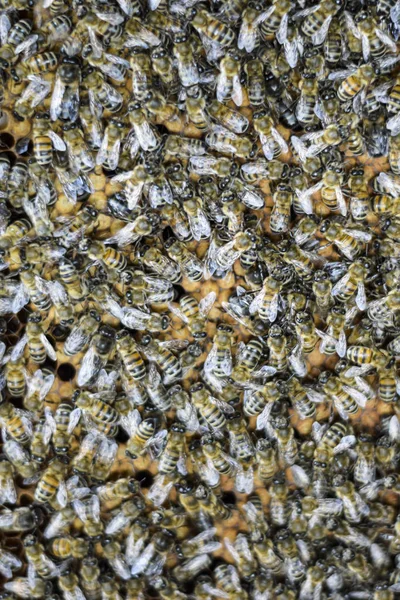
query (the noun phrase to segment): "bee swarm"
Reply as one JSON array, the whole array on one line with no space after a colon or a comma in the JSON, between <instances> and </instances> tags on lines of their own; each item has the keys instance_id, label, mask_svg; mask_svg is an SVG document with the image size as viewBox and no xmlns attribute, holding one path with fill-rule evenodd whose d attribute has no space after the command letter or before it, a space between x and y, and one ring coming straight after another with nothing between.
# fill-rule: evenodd
<instances>
[{"instance_id":1,"label":"bee swarm","mask_svg":"<svg viewBox=\"0 0 400 600\"><path fill-rule=\"evenodd\" d=\"M397 360L400 355L400 66L397 42L400 36L400 0L295 2L157 0L0 0L0 370L2 446L0 460L0 599L129 600L211 600L216 597L228 600L394 600L400 597L400 383Z\"/></svg>"}]
</instances>

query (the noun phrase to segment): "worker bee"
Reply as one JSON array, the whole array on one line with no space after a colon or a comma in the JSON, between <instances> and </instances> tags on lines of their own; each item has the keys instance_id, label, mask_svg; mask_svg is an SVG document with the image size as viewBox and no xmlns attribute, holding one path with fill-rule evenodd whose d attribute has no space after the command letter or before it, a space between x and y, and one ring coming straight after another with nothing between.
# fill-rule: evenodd
<instances>
[{"instance_id":1,"label":"worker bee","mask_svg":"<svg viewBox=\"0 0 400 600\"><path fill-rule=\"evenodd\" d=\"M90 310L89 313L84 315L72 329L64 343L63 351L68 356L72 356L85 349L91 339L98 329L101 321L100 315L94 310ZM68 293L68 285L66 288Z\"/></svg>"},{"instance_id":2,"label":"worker bee","mask_svg":"<svg viewBox=\"0 0 400 600\"><path fill-rule=\"evenodd\" d=\"M52 459L49 465L42 474L37 484L34 495L35 501L42 504L50 502L55 498L62 508L66 506L67 500L67 491L64 479L67 472L68 465L59 457Z\"/></svg>"},{"instance_id":3,"label":"worker bee","mask_svg":"<svg viewBox=\"0 0 400 600\"><path fill-rule=\"evenodd\" d=\"M93 170L95 166L95 162L91 152L85 141L83 132L81 130L76 124L65 124L63 127L64 140L67 146L69 159L71 168L74 173L86 175L85 174Z\"/></svg>"},{"instance_id":4,"label":"worker bee","mask_svg":"<svg viewBox=\"0 0 400 600\"><path fill-rule=\"evenodd\" d=\"M210 148L220 153L234 156L245 159L252 158L257 154L257 145L252 142L250 138L244 136L240 137L231 131L219 125L214 127L213 131L207 134L205 141Z\"/></svg>"},{"instance_id":5,"label":"worker bee","mask_svg":"<svg viewBox=\"0 0 400 600\"><path fill-rule=\"evenodd\" d=\"M320 227L320 230L324 235L328 241L336 245L337 247L344 256L350 260L354 260L359 255L362 250L362 244L371 241L372 235L367 231L361 231L355 228L345 228L338 224L325 220Z\"/></svg>"},{"instance_id":6,"label":"worker bee","mask_svg":"<svg viewBox=\"0 0 400 600\"><path fill-rule=\"evenodd\" d=\"M328 32L330 24L334 16L341 9L341 1L334 2L333 0L324 0L315 7L301 11L301 16L305 16L305 18L301 25L301 31L307 36L311 38L313 45L317 46L323 43Z\"/></svg>"},{"instance_id":7,"label":"worker bee","mask_svg":"<svg viewBox=\"0 0 400 600\"><path fill-rule=\"evenodd\" d=\"M105 76L99 71L88 66L82 73L82 85L87 90L89 95L96 103L96 105L100 105L101 109L107 110L112 113L119 112L123 103L123 96L111 85L105 81Z\"/></svg>"},{"instance_id":8,"label":"worker bee","mask_svg":"<svg viewBox=\"0 0 400 600\"><path fill-rule=\"evenodd\" d=\"M87 385L88 382L96 380L101 370L106 364L114 348L115 336L115 330L111 327L107 325L101 325L97 333L94 334L89 348L83 357L81 367L78 374L77 381L78 385L81 386Z\"/></svg>"},{"instance_id":9,"label":"worker bee","mask_svg":"<svg viewBox=\"0 0 400 600\"><path fill-rule=\"evenodd\" d=\"M255 130L258 134L262 147L263 152L267 160L272 160L278 157L281 153L285 153L289 150L286 142L277 129L273 120L266 110L262 110L253 114L253 125Z\"/></svg>"},{"instance_id":10,"label":"worker bee","mask_svg":"<svg viewBox=\"0 0 400 600\"><path fill-rule=\"evenodd\" d=\"M319 380L322 385L323 392L327 395L327 397L332 399L337 410L342 419L347 421L350 415L357 414L360 408L364 408L368 399L363 393L356 389L342 383L338 377L331 376L329 372L325 371L320 375Z\"/></svg>"},{"instance_id":11,"label":"worker bee","mask_svg":"<svg viewBox=\"0 0 400 600\"><path fill-rule=\"evenodd\" d=\"M234 38L234 33L232 29L224 23L216 18L205 10L194 8L189 9L187 16L192 26L201 34L208 38L213 43L223 48L232 45Z\"/></svg>"},{"instance_id":12,"label":"worker bee","mask_svg":"<svg viewBox=\"0 0 400 600\"><path fill-rule=\"evenodd\" d=\"M79 89L81 73L77 59L73 57L64 57L57 69L55 82L52 95L50 109L50 116L52 121L56 121L60 116L65 120L69 120L73 122L78 118L79 104Z\"/></svg>"},{"instance_id":13,"label":"worker bee","mask_svg":"<svg viewBox=\"0 0 400 600\"><path fill-rule=\"evenodd\" d=\"M296 459L298 452L298 444L295 438L293 429L289 423L287 418L280 416L274 419L273 426L274 435L276 439L279 453L281 457L287 465L293 465Z\"/></svg>"},{"instance_id":14,"label":"worker bee","mask_svg":"<svg viewBox=\"0 0 400 600\"><path fill-rule=\"evenodd\" d=\"M29 316L25 334L21 339L14 347L11 354L11 359L16 360L21 357L27 344L32 361L38 364L44 364L47 354L51 360L56 360L56 353L44 333L41 325L42 319L41 315L35 313Z\"/></svg>"},{"instance_id":15,"label":"worker bee","mask_svg":"<svg viewBox=\"0 0 400 600\"><path fill-rule=\"evenodd\" d=\"M203 267L202 263L194 253L188 250L184 244L172 236L163 244L170 258L178 264L182 272L189 280L198 281L203 278ZM193 226L192 231L193 233Z\"/></svg>"},{"instance_id":16,"label":"worker bee","mask_svg":"<svg viewBox=\"0 0 400 600\"><path fill-rule=\"evenodd\" d=\"M211 292L198 302L193 296L184 296L179 300L180 309L172 305L169 305L170 310L180 318L183 322L187 324L190 331L194 338L203 338L207 335L205 330L207 321L207 317L215 301L216 297L215 292Z\"/></svg>"},{"instance_id":17,"label":"worker bee","mask_svg":"<svg viewBox=\"0 0 400 600\"><path fill-rule=\"evenodd\" d=\"M213 373L218 377L223 377L231 374L232 368L232 355L231 350L233 329L229 326L221 324L217 326L217 332L213 339L213 344L205 363L204 367L205 371Z\"/></svg>"},{"instance_id":18,"label":"worker bee","mask_svg":"<svg viewBox=\"0 0 400 600\"><path fill-rule=\"evenodd\" d=\"M252 466L254 462L255 454L255 449L250 436L247 430L246 423L239 413L233 413L228 416L227 424L230 440L230 454L238 463L235 482L237 490L242 493L251 493L253 489L253 470Z\"/></svg>"},{"instance_id":19,"label":"worker bee","mask_svg":"<svg viewBox=\"0 0 400 600\"><path fill-rule=\"evenodd\" d=\"M198 66L195 58L191 41L185 33L179 33L174 36L173 45L173 51L175 58L176 56L177 64L178 76L182 86L189 88L198 84L200 80ZM157 53L156 59L159 58Z\"/></svg>"},{"instance_id":20,"label":"worker bee","mask_svg":"<svg viewBox=\"0 0 400 600\"><path fill-rule=\"evenodd\" d=\"M233 408L229 405L222 401L218 400L211 395L202 383L197 383L191 387L190 391L193 404L212 431L218 431L224 429L226 426L226 418L225 413L233 412Z\"/></svg>"},{"instance_id":21,"label":"worker bee","mask_svg":"<svg viewBox=\"0 0 400 600\"><path fill-rule=\"evenodd\" d=\"M133 379L138 380L143 379L146 375L146 369L144 363L133 339L129 336L129 332L126 330L120 330L116 337L116 343L117 351L121 357L125 368L127 372Z\"/></svg>"},{"instance_id":22,"label":"worker bee","mask_svg":"<svg viewBox=\"0 0 400 600\"><path fill-rule=\"evenodd\" d=\"M371 84L375 77L375 73L373 67L369 64L364 64L353 72L349 74L345 72L334 72L329 75L329 80L343 79L338 88L337 93L339 100L344 102L353 98Z\"/></svg>"},{"instance_id":23,"label":"worker bee","mask_svg":"<svg viewBox=\"0 0 400 600\"><path fill-rule=\"evenodd\" d=\"M164 256L158 248L144 246L140 252L140 257L144 265L157 274L166 278L173 283L178 283L182 277L180 267L175 261Z\"/></svg>"}]
</instances>

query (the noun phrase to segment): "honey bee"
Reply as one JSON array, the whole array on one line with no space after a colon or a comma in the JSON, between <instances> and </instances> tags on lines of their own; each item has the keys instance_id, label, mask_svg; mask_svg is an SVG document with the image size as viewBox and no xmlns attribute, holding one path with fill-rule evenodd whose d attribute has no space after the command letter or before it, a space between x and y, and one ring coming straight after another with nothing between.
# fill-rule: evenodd
<instances>
[{"instance_id":1,"label":"honey bee","mask_svg":"<svg viewBox=\"0 0 400 600\"><path fill-rule=\"evenodd\" d=\"M187 324L190 331L194 338L198 339L205 338L207 334L205 330L206 327L207 317L215 302L216 296L215 292L211 292L198 302L193 296L184 296L179 300L180 310L172 305L169 305L170 310L180 318L183 322Z\"/></svg>"},{"instance_id":2,"label":"honey bee","mask_svg":"<svg viewBox=\"0 0 400 600\"><path fill-rule=\"evenodd\" d=\"M101 597L102 587L99 580L100 576L100 570L98 566L98 562L96 558L88 556L87 551L82 559L81 565L79 571L82 589L86 597L94 600Z\"/></svg>"},{"instance_id":3,"label":"honey bee","mask_svg":"<svg viewBox=\"0 0 400 600\"><path fill-rule=\"evenodd\" d=\"M368 398L363 393L356 389L342 383L339 378L330 376L329 372L325 372L320 375L320 382L323 386L323 390L327 397L332 399L336 408L342 419L346 421L348 420L349 416L358 413L359 409L365 407Z\"/></svg>"},{"instance_id":4,"label":"honey bee","mask_svg":"<svg viewBox=\"0 0 400 600\"><path fill-rule=\"evenodd\" d=\"M135 380L142 380L146 375L146 369L143 361L134 341L130 336L128 330L120 330L116 337L116 345L118 354L120 355L127 373Z\"/></svg>"},{"instance_id":5,"label":"honey bee","mask_svg":"<svg viewBox=\"0 0 400 600\"><path fill-rule=\"evenodd\" d=\"M143 264L158 275L166 278L173 283L178 283L182 277L179 265L171 259L164 256L157 248L145 246L140 253Z\"/></svg>"},{"instance_id":6,"label":"honey bee","mask_svg":"<svg viewBox=\"0 0 400 600\"><path fill-rule=\"evenodd\" d=\"M203 267L202 263L195 253L189 251L183 243L171 236L164 244L164 248L165 248L169 257L178 264L183 274L191 281L200 281L203 276Z\"/></svg>"},{"instance_id":7,"label":"honey bee","mask_svg":"<svg viewBox=\"0 0 400 600\"><path fill-rule=\"evenodd\" d=\"M307 36L311 38L313 45L317 46L323 43L328 32L330 24L334 16L341 9L341 1L336 2L332 0L324 0L319 4L309 9L300 12L305 18L301 25L301 31Z\"/></svg>"},{"instance_id":8,"label":"honey bee","mask_svg":"<svg viewBox=\"0 0 400 600\"><path fill-rule=\"evenodd\" d=\"M377 300L370 302L368 306L368 317L374 322L385 324L390 326L393 322L394 317L399 308L399 295L397 290L391 290L386 296Z\"/></svg>"},{"instance_id":9,"label":"honey bee","mask_svg":"<svg viewBox=\"0 0 400 600\"><path fill-rule=\"evenodd\" d=\"M266 110L262 110L253 114L253 125L255 130L258 134L262 147L263 152L267 160L272 160L277 158L281 153L285 153L289 150L286 142L277 129L273 120Z\"/></svg>"},{"instance_id":10,"label":"honey bee","mask_svg":"<svg viewBox=\"0 0 400 600\"><path fill-rule=\"evenodd\" d=\"M226 426L226 421L225 412L233 412L233 408L223 402L218 400L211 395L202 383L197 383L192 386L190 390L193 404L212 431L218 431L224 429Z\"/></svg>"},{"instance_id":11,"label":"honey bee","mask_svg":"<svg viewBox=\"0 0 400 600\"><path fill-rule=\"evenodd\" d=\"M350 260L355 260L362 250L362 244L371 241L372 236L369 232L361 231L357 229L349 228L345 228L338 224L328 221L323 222L320 228L320 230L325 236L328 241L336 245L337 247L344 256Z\"/></svg>"},{"instance_id":12,"label":"honey bee","mask_svg":"<svg viewBox=\"0 0 400 600\"><path fill-rule=\"evenodd\" d=\"M279 466L277 453L272 443L262 438L257 441L256 448L256 453L257 475L260 480L266 483L270 484L279 470Z\"/></svg>"},{"instance_id":13,"label":"honey bee","mask_svg":"<svg viewBox=\"0 0 400 600\"><path fill-rule=\"evenodd\" d=\"M95 162L91 152L85 141L83 132L78 127L76 124L67 124L63 126L64 140L67 146L70 165L74 173L81 174L79 173L85 174L93 170L95 166Z\"/></svg>"},{"instance_id":14,"label":"honey bee","mask_svg":"<svg viewBox=\"0 0 400 600\"><path fill-rule=\"evenodd\" d=\"M205 141L210 148L220 153L234 156L245 159L253 158L257 152L257 144L253 143L250 138L244 136L240 137L231 131L219 125L214 127L213 131L207 134Z\"/></svg>"},{"instance_id":15,"label":"honey bee","mask_svg":"<svg viewBox=\"0 0 400 600\"><path fill-rule=\"evenodd\" d=\"M178 358L169 350L168 346L175 348L181 348L182 346L178 340L170 343L166 345L152 338L151 334L147 334L142 338L140 348L148 359L148 360L156 362L164 374L164 383L169 383L177 379L180 379L182 375L182 367Z\"/></svg>"},{"instance_id":16,"label":"honey bee","mask_svg":"<svg viewBox=\"0 0 400 600\"><path fill-rule=\"evenodd\" d=\"M94 310L90 310L89 313L84 315L72 329L64 343L63 351L68 356L73 356L85 349L93 336L98 330L101 319L99 314ZM66 288L68 293L68 285Z\"/></svg>"},{"instance_id":17,"label":"honey bee","mask_svg":"<svg viewBox=\"0 0 400 600\"><path fill-rule=\"evenodd\" d=\"M120 112L123 102L123 96L111 85L105 81L105 77L101 72L89 66L85 71L82 72L82 85L87 90L89 95L96 103L96 105L100 105L101 109L108 110L112 113Z\"/></svg>"},{"instance_id":18,"label":"honey bee","mask_svg":"<svg viewBox=\"0 0 400 600\"><path fill-rule=\"evenodd\" d=\"M63 507L65 507L67 500L66 486L65 485L64 478L67 472L67 464L60 458L54 458L41 476L37 484L34 495L35 501L42 504L50 502L54 499Z\"/></svg>"},{"instance_id":19,"label":"honey bee","mask_svg":"<svg viewBox=\"0 0 400 600\"><path fill-rule=\"evenodd\" d=\"M204 365L204 370L207 372L212 373L218 377L223 377L232 373L232 355L231 350L233 329L229 326L221 324L217 326L217 331L213 339L213 344Z\"/></svg>"},{"instance_id":20,"label":"honey bee","mask_svg":"<svg viewBox=\"0 0 400 600\"><path fill-rule=\"evenodd\" d=\"M112 327L105 325L101 325L97 333L94 334L89 348L83 357L81 367L78 374L77 381L78 385L81 386L87 385L90 381L96 380L101 370L106 364L114 348L115 336L115 331Z\"/></svg>"},{"instance_id":21,"label":"honey bee","mask_svg":"<svg viewBox=\"0 0 400 600\"><path fill-rule=\"evenodd\" d=\"M216 18L204 9L199 9L195 7L189 9L187 16L192 26L198 31L200 35L203 35L213 43L223 48L230 46L233 43L235 35L232 29L224 23Z\"/></svg>"},{"instance_id":22,"label":"honey bee","mask_svg":"<svg viewBox=\"0 0 400 600\"><path fill-rule=\"evenodd\" d=\"M287 465L293 465L296 459L298 452L298 444L295 438L293 429L290 425L287 419L284 416L280 416L274 419L273 426L274 433L280 455Z\"/></svg>"},{"instance_id":23,"label":"honey bee","mask_svg":"<svg viewBox=\"0 0 400 600\"><path fill-rule=\"evenodd\" d=\"M233 413L228 416L227 424L230 440L230 455L238 462L239 466L236 473L236 489L242 493L251 493L253 489L253 471L252 466L254 462L255 454L255 449L244 420L239 413Z\"/></svg>"},{"instance_id":24,"label":"honey bee","mask_svg":"<svg viewBox=\"0 0 400 600\"><path fill-rule=\"evenodd\" d=\"M196 487L195 496L197 498L202 509L213 518L219 518L223 520L229 519L232 515L231 509L210 489L205 484L201 483Z\"/></svg>"},{"instance_id":25,"label":"honey bee","mask_svg":"<svg viewBox=\"0 0 400 600\"><path fill-rule=\"evenodd\" d=\"M128 135L131 152L136 150L137 145L145 151L155 150L159 145L159 140L155 130L148 121L146 113L142 108L140 103L133 101L128 106L128 114L130 125L133 127ZM114 140L115 138L115 143L120 143L120 134L115 131Z\"/></svg>"},{"instance_id":26,"label":"honey bee","mask_svg":"<svg viewBox=\"0 0 400 600\"><path fill-rule=\"evenodd\" d=\"M173 51L175 58L176 56L177 64L178 76L182 86L189 88L198 84L200 79L198 67L194 54L192 45L190 39L186 34L179 33L174 36ZM159 58L157 54L157 59Z\"/></svg>"}]
</instances>

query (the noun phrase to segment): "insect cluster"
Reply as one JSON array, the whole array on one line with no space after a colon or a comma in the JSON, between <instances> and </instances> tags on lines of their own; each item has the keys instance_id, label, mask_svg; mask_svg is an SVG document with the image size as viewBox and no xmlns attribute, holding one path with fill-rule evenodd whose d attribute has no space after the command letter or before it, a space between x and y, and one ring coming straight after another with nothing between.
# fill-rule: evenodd
<instances>
[{"instance_id":1,"label":"insect cluster","mask_svg":"<svg viewBox=\"0 0 400 600\"><path fill-rule=\"evenodd\" d=\"M400 595L400 528L399 507L400 385L396 361L400 354L400 74L397 44L400 33L400 3L395 0L268 1L226 0L0 0L0 297L1 355L0 556L1 598L87 600L210 599L243 600L392 600Z\"/></svg>"}]
</instances>

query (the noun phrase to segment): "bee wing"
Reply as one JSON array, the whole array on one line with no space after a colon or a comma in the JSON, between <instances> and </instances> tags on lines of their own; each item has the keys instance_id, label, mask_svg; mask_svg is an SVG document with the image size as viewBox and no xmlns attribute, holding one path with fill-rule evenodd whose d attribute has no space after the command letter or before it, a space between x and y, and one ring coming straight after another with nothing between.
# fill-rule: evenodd
<instances>
[{"instance_id":1,"label":"bee wing","mask_svg":"<svg viewBox=\"0 0 400 600\"><path fill-rule=\"evenodd\" d=\"M274 150L271 144L271 140L270 137L262 133L259 133L259 136L262 147L263 152L267 160L269 161L273 160L274 154Z\"/></svg>"},{"instance_id":2,"label":"bee wing","mask_svg":"<svg viewBox=\"0 0 400 600\"><path fill-rule=\"evenodd\" d=\"M275 294L272 299L269 305L267 312L268 318L271 323L273 323L276 319L278 314L279 302L279 294Z\"/></svg>"},{"instance_id":3,"label":"bee wing","mask_svg":"<svg viewBox=\"0 0 400 600\"><path fill-rule=\"evenodd\" d=\"M274 127L271 127L271 134L272 136L278 144L280 148L282 153L287 153L288 151L288 146L285 140L281 135L278 130Z\"/></svg>"},{"instance_id":4,"label":"bee wing","mask_svg":"<svg viewBox=\"0 0 400 600\"><path fill-rule=\"evenodd\" d=\"M311 36L312 42L314 46L320 46L324 41L328 33L329 29L333 16L334 15L329 15L325 20L322 25L319 29L315 34Z\"/></svg>"},{"instance_id":5,"label":"bee wing","mask_svg":"<svg viewBox=\"0 0 400 600\"><path fill-rule=\"evenodd\" d=\"M45 334L43 332L40 336L40 339L42 343L45 348L47 354L51 360L56 361L57 359L57 355L53 347L48 340Z\"/></svg>"},{"instance_id":6,"label":"bee wing","mask_svg":"<svg viewBox=\"0 0 400 600\"><path fill-rule=\"evenodd\" d=\"M335 296L342 292L345 287L346 287L348 282L349 282L351 275L348 273L342 277L333 287L331 293L334 297Z\"/></svg>"},{"instance_id":7,"label":"bee wing","mask_svg":"<svg viewBox=\"0 0 400 600\"><path fill-rule=\"evenodd\" d=\"M266 291L264 287L260 290L260 291L254 298L249 307L250 316L251 315L253 315L257 313L263 302L265 297Z\"/></svg>"},{"instance_id":8,"label":"bee wing","mask_svg":"<svg viewBox=\"0 0 400 600\"><path fill-rule=\"evenodd\" d=\"M11 352L11 356L10 357L12 361L15 361L22 357L25 347L28 341L28 337L25 333L24 335L17 343L13 348Z\"/></svg>"},{"instance_id":9,"label":"bee wing","mask_svg":"<svg viewBox=\"0 0 400 600\"><path fill-rule=\"evenodd\" d=\"M364 394L352 387L345 385L343 385L343 387L344 391L348 393L357 403L360 407L364 408L366 405L368 399Z\"/></svg>"},{"instance_id":10,"label":"bee wing","mask_svg":"<svg viewBox=\"0 0 400 600\"><path fill-rule=\"evenodd\" d=\"M245 49L247 53L251 53L256 45L258 37L257 25L255 21L249 21L248 19L244 18L241 25L238 37L237 43L239 50ZM275 7L270 7L274 10L275 10Z\"/></svg>"},{"instance_id":11,"label":"bee wing","mask_svg":"<svg viewBox=\"0 0 400 600\"><path fill-rule=\"evenodd\" d=\"M237 106L242 106L243 102L243 90L242 86L240 82L240 77L239 75L235 75L232 80L233 87L232 94L232 99L236 105Z\"/></svg>"},{"instance_id":12,"label":"bee wing","mask_svg":"<svg viewBox=\"0 0 400 600\"><path fill-rule=\"evenodd\" d=\"M12 476L11 478L7 478L0 488L0 503L2 504L6 503L15 504L17 501L17 494ZM1 521L1 516L0 519Z\"/></svg>"},{"instance_id":13,"label":"bee wing","mask_svg":"<svg viewBox=\"0 0 400 600\"><path fill-rule=\"evenodd\" d=\"M356 437L353 435L347 435L349 436L344 436L339 443L340 444L337 444L333 450L333 452L335 455L339 453L345 452L356 444Z\"/></svg>"},{"instance_id":14,"label":"bee wing","mask_svg":"<svg viewBox=\"0 0 400 600\"><path fill-rule=\"evenodd\" d=\"M52 121L56 121L58 118L61 111L61 103L65 92L66 86L62 81L59 75L57 74L55 82L51 99L50 108L50 115Z\"/></svg>"},{"instance_id":15,"label":"bee wing","mask_svg":"<svg viewBox=\"0 0 400 600\"><path fill-rule=\"evenodd\" d=\"M296 487L307 488L310 484L310 479L308 475L304 469L300 465L293 464L289 469Z\"/></svg>"},{"instance_id":16,"label":"bee wing","mask_svg":"<svg viewBox=\"0 0 400 600\"><path fill-rule=\"evenodd\" d=\"M155 480L150 489L147 497L156 507L161 506L169 496L169 493L173 486L173 481L166 481L163 476L158 475Z\"/></svg>"},{"instance_id":17,"label":"bee wing","mask_svg":"<svg viewBox=\"0 0 400 600\"><path fill-rule=\"evenodd\" d=\"M308 157L308 150L305 144L304 143L299 137L295 136L291 136L291 142L293 147L295 151L298 155L301 162L305 162ZM268 159L271 160L272 160L273 154L272 157ZM266 156L267 160L268 156Z\"/></svg>"},{"instance_id":18,"label":"bee wing","mask_svg":"<svg viewBox=\"0 0 400 600\"><path fill-rule=\"evenodd\" d=\"M108 128L106 128L102 142L97 154L96 159L96 165L102 165L107 160L108 156L108 141L109 133Z\"/></svg>"},{"instance_id":19,"label":"bee wing","mask_svg":"<svg viewBox=\"0 0 400 600\"><path fill-rule=\"evenodd\" d=\"M103 362L97 354L93 346L91 346L86 353L82 361L81 367L78 374L77 381L78 386L82 387L86 385L100 370L104 366Z\"/></svg>"},{"instance_id":20,"label":"bee wing","mask_svg":"<svg viewBox=\"0 0 400 600\"><path fill-rule=\"evenodd\" d=\"M392 117L387 121L386 126L388 130L389 128L391 136L397 136L400 132L400 113L398 113Z\"/></svg>"},{"instance_id":21,"label":"bee wing","mask_svg":"<svg viewBox=\"0 0 400 600\"><path fill-rule=\"evenodd\" d=\"M67 433L68 431L68 434L71 434L78 424L82 414L81 408L77 408L72 411L71 410L68 427Z\"/></svg>"},{"instance_id":22,"label":"bee wing","mask_svg":"<svg viewBox=\"0 0 400 600\"><path fill-rule=\"evenodd\" d=\"M131 411L126 415L121 415L120 419L120 423L121 427L125 430L128 435L133 436L142 420L140 413L137 409Z\"/></svg>"},{"instance_id":23,"label":"bee wing","mask_svg":"<svg viewBox=\"0 0 400 600\"><path fill-rule=\"evenodd\" d=\"M269 419L274 402L268 402L261 413L258 415L256 429L259 430L266 428L269 423Z\"/></svg>"},{"instance_id":24,"label":"bee wing","mask_svg":"<svg viewBox=\"0 0 400 600\"><path fill-rule=\"evenodd\" d=\"M188 216L190 228L194 239L197 241L199 241L204 238L209 238L211 234L211 227L209 222L206 216L201 209L198 209L197 215L194 219L189 214Z\"/></svg>"},{"instance_id":25,"label":"bee wing","mask_svg":"<svg viewBox=\"0 0 400 600\"><path fill-rule=\"evenodd\" d=\"M224 544L228 551L231 555L235 562L239 565L241 564L241 558L235 547L232 543L229 538L224 538L223 540Z\"/></svg>"},{"instance_id":26,"label":"bee wing","mask_svg":"<svg viewBox=\"0 0 400 600\"><path fill-rule=\"evenodd\" d=\"M284 49L286 60L291 68L294 69L298 63L299 57L302 52L301 39L297 38L296 40L291 41L285 40L284 45Z\"/></svg>"},{"instance_id":27,"label":"bee wing","mask_svg":"<svg viewBox=\"0 0 400 600\"><path fill-rule=\"evenodd\" d=\"M342 405L336 398L335 396L334 399L334 404L339 415L344 421L347 421L349 418L348 414L347 414Z\"/></svg>"},{"instance_id":28,"label":"bee wing","mask_svg":"<svg viewBox=\"0 0 400 600\"><path fill-rule=\"evenodd\" d=\"M58 489L57 491L56 498L61 507L63 508L67 505L68 499L68 491L66 485L64 481L60 481Z\"/></svg>"},{"instance_id":29,"label":"bee wing","mask_svg":"<svg viewBox=\"0 0 400 600\"><path fill-rule=\"evenodd\" d=\"M357 240L360 241L367 243L371 241L372 237L372 236L369 232L361 231L357 229L352 229L344 228L343 231Z\"/></svg>"},{"instance_id":30,"label":"bee wing","mask_svg":"<svg viewBox=\"0 0 400 600\"><path fill-rule=\"evenodd\" d=\"M47 133L49 138L50 138L55 149L59 151L65 151L67 148L65 143L60 136L50 129Z\"/></svg>"},{"instance_id":31,"label":"bee wing","mask_svg":"<svg viewBox=\"0 0 400 600\"><path fill-rule=\"evenodd\" d=\"M390 51L394 53L398 50L396 44L392 38L378 27L375 30L376 35L385 45L389 47Z\"/></svg>"},{"instance_id":32,"label":"bee wing","mask_svg":"<svg viewBox=\"0 0 400 600\"><path fill-rule=\"evenodd\" d=\"M342 190L340 186L335 186L336 197L338 205L339 210L342 215L345 216L347 215L347 207L345 199Z\"/></svg>"},{"instance_id":33,"label":"bee wing","mask_svg":"<svg viewBox=\"0 0 400 600\"><path fill-rule=\"evenodd\" d=\"M291 354L289 355L288 360L289 363L297 377L305 377L307 373L307 365L304 359L301 345L296 345Z\"/></svg>"},{"instance_id":34,"label":"bee wing","mask_svg":"<svg viewBox=\"0 0 400 600\"><path fill-rule=\"evenodd\" d=\"M207 458L206 464L201 463L201 462L196 465L200 478L205 481L208 486L213 487L219 485L220 481L220 475L214 466L211 460ZM204 552L204 549L202 548L201 552Z\"/></svg>"},{"instance_id":35,"label":"bee wing","mask_svg":"<svg viewBox=\"0 0 400 600\"><path fill-rule=\"evenodd\" d=\"M395 414L390 418L389 425L389 436L391 441L394 442L398 443L400 439L400 423L398 418Z\"/></svg>"},{"instance_id":36,"label":"bee wing","mask_svg":"<svg viewBox=\"0 0 400 600\"><path fill-rule=\"evenodd\" d=\"M128 245L133 243L138 240L140 236L134 231L137 226L136 220L129 223L118 231L116 234L105 240L105 244L117 244L120 249Z\"/></svg>"},{"instance_id":37,"label":"bee wing","mask_svg":"<svg viewBox=\"0 0 400 600\"><path fill-rule=\"evenodd\" d=\"M202 156L194 156L190 157L189 162L189 170L199 175L208 175L217 174L216 169L217 160L216 157L209 155Z\"/></svg>"},{"instance_id":38,"label":"bee wing","mask_svg":"<svg viewBox=\"0 0 400 600\"><path fill-rule=\"evenodd\" d=\"M145 151L150 151L155 149L157 145L157 139L150 125L146 120L139 125L137 124L134 125L134 130L138 141L141 147Z\"/></svg>"},{"instance_id":39,"label":"bee wing","mask_svg":"<svg viewBox=\"0 0 400 600\"><path fill-rule=\"evenodd\" d=\"M28 303L30 299L29 294L24 285L22 283L17 289L17 291L12 301L12 312L17 313Z\"/></svg>"},{"instance_id":40,"label":"bee wing","mask_svg":"<svg viewBox=\"0 0 400 600\"><path fill-rule=\"evenodd\" d=\"M356 303L359 310L364 311L366 310L368 305L366 295L364 282L360 281L362 282L358 282L358 289L356 297Z\"/></svg>"},{"instance_id":41,"label":"bee wing","mask_svg":"<svg viewBox=\"0 0 400 600\"><path fill-rule=\"evenodd\" d=\"M364 61L367 62L369 61L370 53L370 45L368 37L363 33L361 33L362 51Z\"/></svg>"},{"instance_id":42,"label":"bee wing","mask_svg":"<svg viewBox=\"0 0 400 600\"><path fill-rule=\"evenodd\" d=\"M0 42L2 46L6 44L9 32L12 26L12 23L7 13L3 12L0 16Z\"/></svg>"},{"instance_id":43,"label":"bee wing","mask_svg":"<svg viewBox=\"0 0 400 600\"><path fill-rule=\"evenodd\" d=\"M69 355L73 355L77 353L83 349L90 340L90 335L87 334L80 325L76 325L71 332L67 338L64 343L64 353L67 353Z\"/></svg>"},{"instance_id":44,"label":"bee wing","mask_svg":"<svg viewBox=\"0 0 400 600\"><path fill-rule=\"evenodd\" d=\"M185 323L189 323L189 321L182 311L177 307L169 303L168 306L169 310L181 320Z\"/></svg>"},{"instance_id":45,"label":"bee wing","mask_svg":"<svg viewBox=\"0 0 400 600\"><path fill-rule=\"evenodd\" d=\"M347 344L347 340L346 335L344 330L341 330L340 335L339 333L339 338L336 343L335 346L336 351L338 355L342 358L346 356Z\"/></svg>"},{"instance_id":46,"label":"bee wing","mask_svg":"<svg viewBox=\"0 0 400 600\"><path fill-rule=\"evenodd\" d=\"M127 517L121 512L114 517L109 521L105 529L105 533L109 535L113 535L125 527L130 523L131 519Z\"/></svg>"},{"instance_id":47,"label":"bee wing","mask_svg":"<svg viewBox=\"0 0 400 600\"><path fill-rule=\"evenodd\" d=\"M258 369L257 370L252 372L252 377L257 378L269 377L274 375L277 371L276 368L268 365L265 365Z\"/></svg>"},{"instance_id":48,"label":"bee wing","mask_svg":"<svg viewBox=\"0 0 400 600\"><path fill-rule=\"evenodd\" d=\"M253 490L254 486L254 473L252 467L246 470L239 466L236 473L235 482L235 486L236 490L240 493L251 494Z\"/></svg>"}]
</instances>

